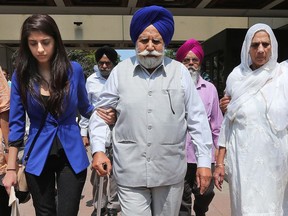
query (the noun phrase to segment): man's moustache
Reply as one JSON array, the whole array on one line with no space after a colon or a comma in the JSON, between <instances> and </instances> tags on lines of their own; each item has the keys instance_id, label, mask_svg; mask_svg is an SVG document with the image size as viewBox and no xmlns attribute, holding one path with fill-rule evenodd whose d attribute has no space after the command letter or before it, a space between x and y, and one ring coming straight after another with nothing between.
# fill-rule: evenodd
<instances>
[{"instance_id":1,"label":"man's moustache","mask_svg":"<svg viewBox=\"0 0 288 216\"><path fill-rule=\"evenodd\" d=\"M158 57L163 55L163 53L155 51L155 50L150 52L146 50L143 51L138 53L139 56L149 56L147 55L151 56Z\"/></svg>"},{"instance_id":2,"label":"man's moustache","mask_svg":"<svg viewBox=\"0 0 288 216\"><path fill-rule=\"evenodd\" d=\"M189 67L188 70L194 72L199 71L199 68L197 69L193 67Z\"/></svg>"}]
</instances>

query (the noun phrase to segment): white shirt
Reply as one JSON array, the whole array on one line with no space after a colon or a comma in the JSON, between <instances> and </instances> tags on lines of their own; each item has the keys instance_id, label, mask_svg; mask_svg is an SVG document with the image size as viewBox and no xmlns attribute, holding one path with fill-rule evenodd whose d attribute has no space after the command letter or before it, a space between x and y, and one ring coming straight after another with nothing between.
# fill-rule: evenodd
<instances>
[{"instance_id":1,"label":"white shirt","mask_svg":"<svg viewBox=\"0 0 288 216\"><path fill-rule=\"evenodd\" d=\"M96 102L102 89L106 82L106 80L101 74L96 64L93 69L94 69L94 73L90 75L87 79L86 84L86 88L88 95L88 100L95 108ZM86 118L82 116L81 117L79 124L79 125L81 129L81 136L87 136L88 132L89 119Z\"/></svg>"}]
</instances>

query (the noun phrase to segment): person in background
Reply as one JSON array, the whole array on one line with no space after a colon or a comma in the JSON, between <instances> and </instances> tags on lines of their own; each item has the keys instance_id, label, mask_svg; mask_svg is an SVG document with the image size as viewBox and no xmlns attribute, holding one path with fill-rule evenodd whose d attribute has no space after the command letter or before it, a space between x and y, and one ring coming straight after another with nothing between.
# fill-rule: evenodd
<instances>
[{"instance_id":1,"label":"person in background","mask_svg":"<svg viewBox=\"0 0 288 216\"><path fill-rule=\"evenodd\" d=\"M10 91L6 78L4 77L4 73L2 73L2 70L0 66L0 135L1 139L0 144L0 210L1 216L10 216L11 214L11 207L8 206L9 198L9 197L2 183L2 180L5 174L7 166L7 161L9 152L8 145L9 124L9 120L10 98Z\"/></svg>"},{"instance_id":2,"label":"person in background","mask_svg":"<svg viewBox=\"0 0 288 216\"><path fill-rule=\"evenodd\" d=\"M95 105L100 93L108 78L112 70L117 64L118 59L118 55L116 51L112 48L108 46L104 46L100 48L95 52L95 59L97 63L94 67L94 73L89 76L86 81L86 88L88 95L88 99L91 104ZM89 146L88 127L89 123L89 119L82 116L79 123L81 130L81 135L85 146ZM112 114L111 110L100 109L98 109L98 113L102 114L101 117L109 123L111 119L111 115L105 115L106 111Z\"/></svg>"},{"instance_id":3,"label":"person in background","mask_svg":"<svg viewBox=\"0 0 288 216\"><path fill-rule=\"evenodd\" d=\"M38 131L40 132L26 164L25 174L29 190L31 194L36 215L77 216L82 192L87 173L89 162L86 151L81 138L79 126L76 121L77 110L88 119L95 108L88 101L83 70L77 62L70 62L67 56L63 42L57 25L51 16L44 14L35 14L28 17L22 25L19 52L17 59L16 69L12 76L11 99L9 121L10 130L9 137L9 155L6 175L2 181L9 195L12 184L17 185L16 170L16 163L18 148L23 145L25 130L26 111L30 121L28 140L25 146L23 159L27 156L28 150ZM55 196L55 186L57 190L57 196ZM43 125L42 130L38 129Z\"/></svg>"},{"instance_id":4,"label":"person in background","mask_svg":"<svg viewBox=\"0 0 288 216\"><path fill-rule=\"evenodd\" d=\"M230 190L231 208L231 215L236 216L260 216L264 215L275 216L288 216L288 145L287 141L288 113L287 107L288 101L288 90L287 88L288 76L287 66L277 63L278 53L278 43L272 30L268 25L259 23L250 27L247 32L242 46L241 55L241 62L229 75L226 84L225 94L231 97L231 101L227 107L219 137L219 150L214 177L216 187L220 190L224 179L225 171L224 157L227 151L227 163L228 181Z\"/></svg>"},{"instance_id":5,"label":"person in background","mask_svg":"<svg viewBox=\"0 0 288 216\"><path fill-rule=\"evenodd\" d=\"M94 73L88 77L86 83L86 87L88 94L88 98L90 103L95 106L96 102L103 87L113 68L117 65L118 55L116 51L112 48L107 46L103 46L95 51L95 58L97 63L94 67ZM108 216L117 216L117 213L120 209L119 203L117 195L117 187L114 176L111 172L110 179L110 197L107 197L106 190L104 189L101 204L102 209L101 210L103 216L106 212ZM96 212L99 187L99 177L93 168L91 176L91 182L93 186L93 197L94 212ZM89 145L88 128L89 123L89 119L85 118L81 116L79 124L81 129L81 134L83 142L85 146ZM106 153L112 162L113 153L111 144L106 147ZM107 183L108 177L104 177L104 188L107 187ZM98 113L102 111L105 116L106 110L99 108ZM107 118L111 117L108 114Z\"/></svg>"},{"instance_id":6,"label":"person in background","mask_svg":"<svg viewBox=\"0 0 288 216\"><path fill-rule=\"evenodd\" d=\"M212 137L205 109L197 92L187 68L179 62L164 56L165 47L170 43L174 32L174 21L171 12L161 6L150 6L139 9L133 16L130 26L130 35L135 47L136 55L119 63L112 71L96 103L96 107L109 108L115 109L117 113L117 120L112 130L113 150L113 171L117 184L122 216L141 215L156 215L160 216L175 215L179 213L181 200L176 197L182 197L185 176L187 167L185 155L185 142L187 129L195 142L198 166L196 177L201 195L207 190L211 179L211 155ZM93 167L99 175L104 176L109 175L111 171L111 163L105 154L105 143L109 126L96 114L91 115L89 129L90 140L93 157Z\"/></svg>"},{"instance_id":7,"label":"person in background","mask_svg":"<svg viewBox=\"0 0 288 216\"><path fill-rule=\"evenodd\" d=\"M183 63L189 71L205 108L211 130L212 133L213 143L211 154L212 159L211 162L211 169L214 170L215 157L216 153L216 149L218 149L218 138L223 117L219 105L218 93L214 85L201 77L201 64L204 57L204 53L201 44L195 39L191 38L182 44L177 51L176 56L176 60ZM215 194L214 191L214 181L212 181L204 194L200 194L196 179L197 165L196 155L195 155L193 142L189 133L187 133L186 144L187 170L185 178L185 183L181 208L181 214L185 212L189 215L191 215L191 207L192 203L191 196L191 192L193 193L195 198L194 202L193 209L197 216L204 216Z\"/></svg>"},{"instance_id":8,"label":"person in background","mask_svg":"<svg viewBox=\"0 0 288 216\"><path fill-rule=\"evenodd\" d=\"M9 78L9 74L7 69L3 68L2 67L2 71L7 81L9 87L11 87L11 82Z\"/></svg>"}]
</instances>

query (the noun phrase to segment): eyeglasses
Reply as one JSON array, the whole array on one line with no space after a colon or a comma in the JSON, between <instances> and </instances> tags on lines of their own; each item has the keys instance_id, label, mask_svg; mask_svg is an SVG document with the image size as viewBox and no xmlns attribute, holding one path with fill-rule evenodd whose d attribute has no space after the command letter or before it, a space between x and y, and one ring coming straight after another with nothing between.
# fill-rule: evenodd
<instances>
[{"instance_id":1,"label":"eyeglasses","mask_svg":"<svg viewBox=\"0 0 288 216\"><path fill-rule=\"evenodd\" d=\"M107 66L111 66L112 64L112 62L107 62L109 61L103 62L105 61L100 61L99 60L98 65L103 66L105 64Z\"/></svg>"},{"instance_id":2,"label":"eyeglasses","mask_svg":"<svg viewBox=\"0 0 288 216\"><path fill-rule=\"evenodd\" d=\"M198 63L201 61L197 58L186 58L181 62L184 64L189 64L191 60L192 62L193 63Z\"/></svg>"},{"instance_id":3,"label":"eyeglasses","mask_svg":"<svg viewBox=\"0 0 288 216\"><path fill-rule=\"evenodd\" d=\"M261 43L263 47L266 48L271 45L270 44L269 42L252 42L250 46L251 47L255 49L259 47L260 45Z\"/></svg>"}]
</instances>

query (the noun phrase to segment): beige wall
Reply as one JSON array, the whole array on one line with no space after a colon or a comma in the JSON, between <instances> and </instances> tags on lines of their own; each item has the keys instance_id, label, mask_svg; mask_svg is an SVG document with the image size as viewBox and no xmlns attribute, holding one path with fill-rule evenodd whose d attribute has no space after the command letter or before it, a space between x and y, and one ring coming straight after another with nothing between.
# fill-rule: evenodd
<instances>
[{"instance_id":1,"label":"beige wall","mask_svg":"<svg viewBox=\"0 0 288 216\"><path fill-rule=\"evenodd\" d=\"M253 26L251 25L258 23L263 23L267 24L273 28L274 29L279 28L288 24L288 19L286 18L270 18L264 17L266 18L256 17L251 17L253 18L249 18L249 26Z\"/></svg>"},{"instance_id":2,"label":"beige wall","mask_svg":"<svg viewBox=\"0 0 288 216\"><path fill-rule=\"evenodd\" d=\"M132 16L124 15L63 15L51 15L55 20L59 27L64 41L81 41L84 43L95 42L95 43L103 41L110 42L112 43L118 41L130 41L129 27ZM175 33L172 40L177 41L183 41L189 38L193 37L200 41L204 41L226 28L247 28L253 24L259 22L263 22L268 24L273 28L277 28L288 24L288 18L259 18L237 17L217 17L183 16L174 16L175 22ZM21 25L28 15L8 15L0 14L0 43L17 43L19 39ZM76 21L82 22L82 26L77 26L72 23Z\"/></svg>"},{"instance_id":3,"label":"beige wall","mask_svg":"<svg viewBox=\"0 0 288 216\"><path fill-rule=\"evenodd\" d=\"M205 41L219 32L227 28L248 28L248 18L238 17L191 17L178 16L174 18L175 22L175 33L173 39L179 41L186 40L192 37L196 39L201 41Z\"/></svg>"},{"instance_id":4,"label":"beige wall","mask_svg":"<svg viewBox=\"0 0 288 216\"><path fill-rule=\"evenodd\" d=\"M101 15L52 15L58 25L64 40L71 41L75 40L94 41L130 41L129 28L130 23L132 16L121 16L113 15L115 16ZM192 36L199 40L205 40L222 30L226 28L247 28L248 24L248 18L228 17L197 17L175 16L175 33L173 39L177 41L186 39ZM19 38L21 25L28 15L0 15L0 41L17 41ZM72 23L76 21L84 23L79 27Z\"/></svg>"},{"instance_id":5,"label":"beige wall","mask_svg":"<svg viewBox=\"0 0 288 216\"><path fill-rule=\"evenodd\" d=\"M51 15L57 23L62 34L63 40L70 41L116 41L130 41L129 27L132 16L120 15L108 16L110 15ZM226 28L247 28L253 24L259 22L263 22L269 24L273 29L288 24L288 18L259 18L237 17L220 17L180 16L175 16L175 32L173 40L178 41L182 41L188 38L193 37L201 41L204 41ZM0 42L13 41L18 41L20 33L20 29L23 22L29 15L2 15L0 17ZM78 27L72 23L76 21L84 23Z\"/></svg>"}]
</instances>

